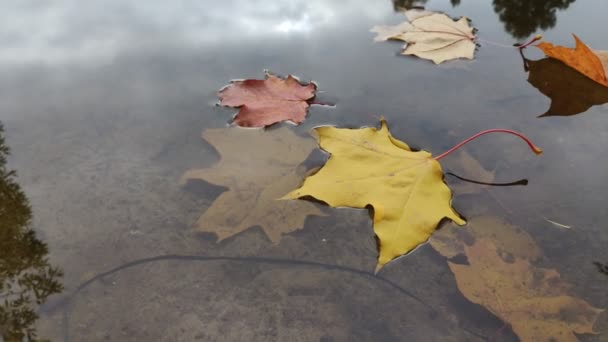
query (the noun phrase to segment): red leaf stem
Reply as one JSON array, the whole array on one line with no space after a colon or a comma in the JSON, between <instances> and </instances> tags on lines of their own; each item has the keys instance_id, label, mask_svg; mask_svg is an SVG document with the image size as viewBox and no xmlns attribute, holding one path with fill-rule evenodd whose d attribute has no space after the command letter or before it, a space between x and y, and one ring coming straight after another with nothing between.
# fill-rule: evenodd
<instances>
[{"instance_id":1,"label":"red leaf stem","mask_svg":"<svg viewBox=\"0 0 608 342\"><path fill-rule=\"evenodd\" d=\"M533 152L537 155L542 153L542 149L533 144L530 139L529 139L522 134L518 132L512 130L504 129L489 129L491 130L486 130L478 133L470 137L459 143L445 152L441 154L434 158L435 160L439 160L448 155L469 142L483 135L490 133L508 133L516 136L520 138L525 141Z\"/></svg>"}]
</instances>

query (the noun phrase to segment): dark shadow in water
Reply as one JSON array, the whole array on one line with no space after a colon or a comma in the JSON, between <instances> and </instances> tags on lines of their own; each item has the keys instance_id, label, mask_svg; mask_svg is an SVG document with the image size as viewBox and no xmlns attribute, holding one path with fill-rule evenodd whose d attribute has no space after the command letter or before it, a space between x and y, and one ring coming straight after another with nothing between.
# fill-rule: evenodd
<instances>
[{"instance_id":1,"label":"dark shadow in water","mask_svg":"<svg viewBox=\"0 0 608 342\"><path fill-rule=\"evenodd\" d=\"M545 30L554 27L556 23L556 14L557 10L566 10L575 0L494 0L493 3L494 10L498 16L500 21L504 24L505 30L516 39L521 39L529 36L540 29ZM409 9L423 7L428 0L392 0L395 11L401 11ZM452 6L458 6L462 0L449 0Z\"/></svg>"},{"instance_id":2,"label":"dark shadow in water","mask_svg":"<svg viewBox=\"0 0 608 342\"><path fill-rule=\"evenodd\" d=\"M457 175L451 172L446 172L446 175L449 175L463 181L467 182L481 185L496 186L502 187L509 186L524 186L528 185L528 180L526 179L521 179L516 181L504 183L494 183L478 181L465 178Z\"/></svg>"},{"instance_id":3,"label":"dark shadow in water","mask_svg":"<svg viewBox=\"0 0 608 342\"><path fill-rule=\"evenodd\" d=\"M48 296L62 291L62 284L57 280L62 276L62 272L59 268L51 266L48 260L48 246L37 238L30 226L32 212L27 198L15 180L16 172L6 168L6 159L10 151L5 143L3 126L0 122L0 341L40 341L37 336L34 324L38 317L36 312L37 306L45 302Z\"/></svg>"},{"instance_id":4,"label":"dark shadow in water","mask_svg":"<svg viewBox=\"0 0 608 342\"><path fill-rule=\"evenodd\" d=\"M608 276L608 263L603 264L599 262L593 262L593 263L597 268L598 272L599 272L607 276Z\"/></svg>"},{"instance_id":5,"label":"dark shadow in water","mask_svg":"<svg viewBox=\"0 0 608 342\"><path fill-rule=\"evenodd\" d=\"M540 60L534 61L526 59L522 54L525 70L529 72L528 82L551 99L551 105L547 112L538 117L557 116L569 116L583 113L593 106L608 103L608 88L594 81L558 60L551 58L545 58Z\"/></svg>"}]
</instances>

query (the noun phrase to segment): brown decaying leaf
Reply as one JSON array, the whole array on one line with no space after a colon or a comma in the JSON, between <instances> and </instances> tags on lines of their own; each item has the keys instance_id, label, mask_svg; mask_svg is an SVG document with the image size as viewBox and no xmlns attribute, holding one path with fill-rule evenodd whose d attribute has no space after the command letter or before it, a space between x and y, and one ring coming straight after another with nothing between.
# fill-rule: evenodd
<instances>
[{"instance_id":1,"label":"brown decaying leaf","mask_svg":"<svg viewBox=\"0 0 608 342\"><path fill-rule=\"evenodd\" d=\"M608 102L608 88L594 81L558 60L551 58L545 58L537 61L525 60L529 70L528 82L551 99L551 104L549 109L539 117L556 116L567 116L574 115L585 112L591 107L595 105L600 105Z\"/></svg>"},{"instance_id":2,"label":"brown decaying leaf","mask_svg":"<svg viewBox=\"0 0 608 342\"><path fill-rule=\"evenodd\" d=\"M578 340L574 333L581 334L594 333L593 326L599 315L603 310L593 307L583 300L566 294L570 286L563 281L555 270L534 267L525 259L516 257L506 261L499 255L499 250L490 239L478 239L470 246L463 246L468 262L468 266L449 262L449 266L456 278L458 287L465 297L476 304L482 305L498 317L511 324L513 330L522 341L540 341L573 342Z\"/></svg>"},{"instance_id":3,"label":"brown decaying leaf","mask_svg":"<svg viewBox=\"0 0 608 342\"><path fill-rule=\"evenodd\" d=\"M464 265L449 262L449 266L456 278L458 287L466 298L485 307L499 318L511 324L514 331L522 341L578 341L572 332L581 333L592 333L593 325L602 310L594 308L584 301L567 294L571 286L561 280L558 271L534 267L531 263L542 258L542 252L530 235L520 228L495 217L481 216L470 219L468 225L461 227L445 227L434 234L430 240L431 246L441 254L449 258L464 254L467 258L468 264Z\"/></svg>"},{"instance_id":4,"label":"brown decaying leaf","mask_svg":"<svg viewBox=\"0 0 608 342\"><path fill-rule=\"evenodd\" d=\"M539 259L542 255L542 252L533 239L526 231L503 220L492 216L480 216L470 219L466 226L460 227L454 226L441 229L433 235L429 241L432 247L447 258L451 258L457 255L464 253L466 245L472 243L478 239L487 239L492 241L500 253L532 261Z\"/></svg>"},{"instance_id":5,"label":"brown decaying leaf","mask_svg":"<svg viewBox=\"0 0 608 342\"><path fill-rule=\"evenodd\" d=\"M312 83L303 86L291 74L284 80L274 75L268 73L265 80L257 80L251 79L240 81L234 81L229 85L220 90L218 94L221 105L240 108L233 121L237 125L247 127L262 127L271 125L278 122L289 120L298 125L305 119L309 105L307 101L315 96L316 86Z\"/></svg>"},{"instance_id":6,"label":"brown decaying leaf","mask_svg":"<svg viewBox=\"0 0 608 342\"><path fill-rule=\"evenodd\" d=\"M548 56L559 60L583 74L598 83L608 87L608 80L606 77L606 71L602 62L599 56L579 39L576 35L573 35L576 43L575 49L555 45L547 42L542 42L536 45L540 49Z\"/></svg>"},{"instance_id":7,"label":"brown decaying leaf","mask_svg":"<svg viewBox=\"0 0 608 342\"><path fill-rule=\"evenodd\" d=\"M234 129L208 129L202 135L205 140L214 146L220 155L220 162L211 168L186 171L182 178L182 183L192 180L203 180L213 184L228 187L228 191L222 193L202 215L196 224L198 231L215 233L220 241L237 234L253 226L260 226L273 243L278 243L282 235L302 228L306 217L310 215L324 216L316 204L305 201L282 201L276 200L292 189L300 185L305 175L305 171L298 167L316 147L314 139L299 137L287 128L283 127L278 129L266 130Z\"/></svg>"}]
</instances>

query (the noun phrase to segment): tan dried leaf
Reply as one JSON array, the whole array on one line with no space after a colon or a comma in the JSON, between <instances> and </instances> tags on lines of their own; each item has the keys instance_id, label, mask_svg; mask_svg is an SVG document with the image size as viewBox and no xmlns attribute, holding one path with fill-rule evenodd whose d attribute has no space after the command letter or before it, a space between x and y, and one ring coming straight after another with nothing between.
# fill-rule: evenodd
<instances>
[{"instance_id":1,"label":"tan dried leaf","mask_svg":"<svg viewBox=\"0 0 608 342\"><path fill-rule=\"evenodd\" d=\"M472 244L479 239L483 239L491 241L496 247L500 254L506 257L511 256L532 261L536 260L542 256L542 252L532 237L524 230L508 223L502 219L490 216L478 216L470 219L467 225L462 227L447 226L434 234L429 241L432 247L440 253L448 258L465 253L465 246Z\"/></svg>"},{"instance_id":2,"label":"tan dried leaf","mask_svg":"<svg viewBox=\"0 0 608 342\"><path fill-rule=\"evenodd\" d=\"M477 239L473 245L463 247L468 260L468 265L449 263L449 267L455 275L458 287L465 297L474 303L484 306L495 315L506 322L510 323L514 331L522 341L540 341L573 342L578 341L575 334L592 334L594 324L602 310L591 306L585 301L567 294L570 286L560 279L560 274L556 270L533 267L527 260L517 257L507 262L499 255L499 251L492 241L487 239Z\"/></svg>"},{"instance_id":3,"label":"tan dried leaf","mask_svg":"<svg viewBox=\"0 0 608 342\"><path fill-rule=\"evenodd\" d=\"M386 40L391 39L402 40L407 43L402 54L407 55L415 55L421 58L428 59L438 64L448 60L460 58L473 59L476 46L474 28L470 26L467 18L463 17L456 21L443 13L411 10L406 12L409 22L390 27L386 26L376 26L370 30L378 34L375 40Z\"/></svg>"},{"instance_id":4,"label":"tan dried leaf","mask_svg":"<svg viewBox=\"0 0 608 342\"><path fill-rule=\"evenodd\" d=\"M299 137L286 127L277 129L264 131L255 129L211 129L204 132L202 137L216 148L221 158L218 164L210 168L187 171L182 178L182 183L192 180L203 180L213 184L228 187L228 191L222 193L202 215L196 223L198 231L215 233L220 241L237 234L253 226L260 226L273 243L278 243L282 235L302 228L306 217L310 215L324 216L316 204L305 201L282 201L276 200L292 189L300 185L305 175L298 167L316 147L314 139Z\"/></svg>"}]
</instances>

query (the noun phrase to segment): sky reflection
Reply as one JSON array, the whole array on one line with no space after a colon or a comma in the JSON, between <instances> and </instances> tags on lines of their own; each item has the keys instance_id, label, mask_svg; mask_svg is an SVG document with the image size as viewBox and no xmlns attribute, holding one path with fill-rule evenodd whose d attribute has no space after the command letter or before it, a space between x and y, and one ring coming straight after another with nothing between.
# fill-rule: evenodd
<instances>
[{"instance_id":1,"label":"sky reflection","mask_svg":"<svg viewBox=\"0 0 608 342\"><path fill-rule=\"evenodd\" d=\"M85 6L80 2L71 0L48 2L29 0L21 2L0 2L0 11L3 15L0 33L0 43L3 47L2 62L30 62L34 61L55 62L83 59L112 58L121 50L133 47L152 45L169 41L175 44L211 45L218 42L274 38L291 34L309 34L323 31L352 20L353 12L379 18L385 11L383 7L369 1L353 0L334 2L319 0L262 1L230 0L210 3L205 1L183 0L177 4L160 1L128 1L106 0L89 3ZM391 6L388 0L385 7Z\"/></svg>"}]
</instances>

